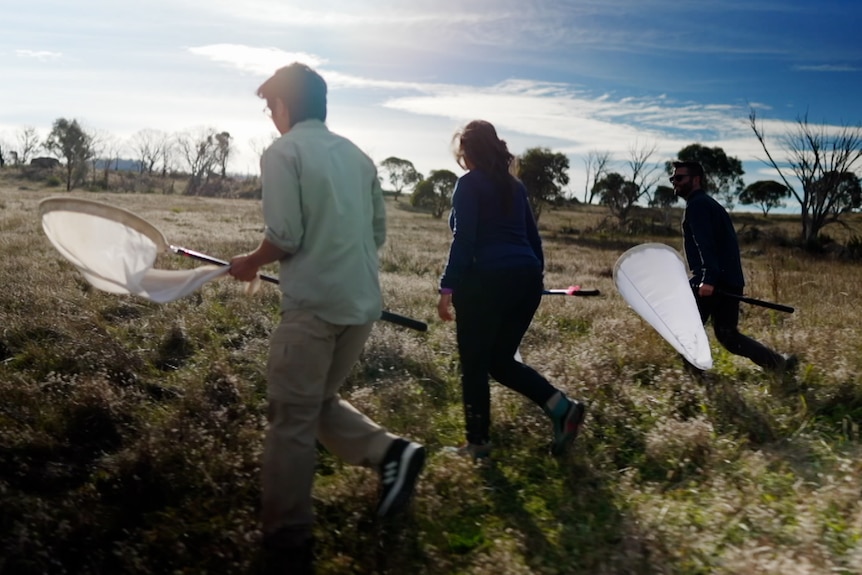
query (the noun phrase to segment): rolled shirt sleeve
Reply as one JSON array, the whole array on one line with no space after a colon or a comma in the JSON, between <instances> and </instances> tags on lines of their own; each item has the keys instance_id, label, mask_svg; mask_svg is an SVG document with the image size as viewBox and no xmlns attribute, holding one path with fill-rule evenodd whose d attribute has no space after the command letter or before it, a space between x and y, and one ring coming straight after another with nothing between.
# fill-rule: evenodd
<instances>
[{"instance_id":1,"label":"rolled shirt sleeve","mask_svg":"<svg viewBox=\"0 0 862 575\"><path fill-rule=\"evenodd\" d=\"M261 161L263 195L262 200L266 239L284 251L291 254L295 253L302 243L304 232L301 195L295 150L293 146L271 147L264 152Z\"/></svg>"}]
</instances>

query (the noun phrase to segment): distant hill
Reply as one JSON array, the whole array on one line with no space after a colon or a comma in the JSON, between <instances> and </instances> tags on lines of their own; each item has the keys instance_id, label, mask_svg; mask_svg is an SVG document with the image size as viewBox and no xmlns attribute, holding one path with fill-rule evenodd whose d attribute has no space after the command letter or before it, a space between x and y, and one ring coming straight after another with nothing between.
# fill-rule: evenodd
<instances>
[{"instance_id":1,"label":"distant hill","mask_svg":"<svg viewBox=\"0 0 862 575\"><path fill-rule=\"evenodd\" d=\"M103 159L96 159L95 164L97 169L104 169L107 163L111 170L124 171L132 171L136 172L140 171L140 161L129 159L113 159L109 160Z\"/></svg>"}]
</instances>

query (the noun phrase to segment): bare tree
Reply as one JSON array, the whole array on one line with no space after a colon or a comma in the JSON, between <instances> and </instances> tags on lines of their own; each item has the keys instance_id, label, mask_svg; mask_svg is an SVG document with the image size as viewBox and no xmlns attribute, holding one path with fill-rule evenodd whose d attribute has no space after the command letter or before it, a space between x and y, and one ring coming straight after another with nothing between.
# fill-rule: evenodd
<instances>
[{"instance_id":1,"label":"bare tree","mask_svg":"<svg viewBox=\"0 0 862 575\"><path fill-rule=\"evenodd\" d=\"M158 145L158 155L162 178L164 178L175 169L176 165L178 151L176 142L179 137L173 136L163 133Z\"/></svg>"},{"instance_id":2,"label":"bare tree","mask_svg":"<svg viewBox=\"0 0 862 575\"><path fill-rule=\"evenodd\" d=\"M17 153L17 163L23 165L27 164L40 146L40 137L35 127L28 126L21 129L17 135L18 148Z\"/></svg>"},{"instance_id":3,"label":"bare tree","mask_svg":"<svg viewBox=\"0 0 862 575\"><path fill-rule=\"evenodd\" d=\"M0 139L0 168L4 167L7 162L6 155L11 155L11 148L5 140Z\"/></svg>"},{"instance_id":4,"label":"bare tree","mask_svg":"<svg viewBox=\"0 0 862 575\"><path fill-rule=\"evenodd\" d=\"M801 238L806 245L812 245L827 224L839 222L842 215L860 207L860 199L849 192L849 187L844 185L849 174L855 176L856 167L862 157L862 126L839 126L813 125L809 123L807 114L797 119L795 127L787 130L781 139L781 146L786 155L783 164L797 179L801 190L791 185L785 172L767 147L765 130L757 122L756 113L752 107L749 116L750 125L768 159L762 161L774 169L801 207Z\"/></svg>"},{"instance_id":5,"label":"bare tree","mask_svg":"<svg viewBox=\"0 0 862 575\"><path fill-rule=\"evenodd\" d=\"M106 133L98 130L94 130L89 133L90 143L90 156L89 160L90 164L91 187L95 188L97 184L98 164L100 157L103 153L106 142L109 135Z\"/></svg>"},{"instance_id":6,"label":"bare tree","mask_svg":"<svg viewBox=\"0 0 862 575\"><path fill-rule=\"evenodd\" d=\"M641 146L636 143L629 150L629 157L627 164L631 175L629 179L639 190L638 199L645 198L650 202L652 199L652 189L658 182L661 175L661 165L655 162L650 163L651 157L655 154L657 147L656 143Z\"/></svg>"},{"instance_id":7,"label":"bare tree","mask_svg":"<svg viewBox=\"0 0 862 575\"><path fill-rule=\"evenodd\" d=\"M646 198L648 202L652 202L652 190L659 180L661 165L650 161L656 150L656 144L648 145L640 145L636 143L629 150L629 157L626 163L629 173L628 177L614 172L606 172L603 177L597 180L591 190L591 194L599 196L601 203L608 206L611 214L617 218L620 226L625 225L634 207L641 199Z\"/></svg>"},{"instance_id":8,"label":"bare tree","mask_svg":"<svg viewBox=\"0 0 862 575\"><path fill-rule=\"evenodd\" d=\"M109 174L112 168L115 172L118 170L119 158L123 147L121 141L112 134L104 133L102 139L102 160L103 176L102 187L107 190L109 186Z\"/></svg>"},{"instance_id":9,"label":"bare tree","mask_svg":"<svg viewBox=\"0 0 862 575\"><path fill-rule=\"evenodd\" d=\"M165 134L159 130L151 129L144 129L137 132L130 138L129 147L139 163L139 172L142 173L152 174L160 157L160 150L162 142L167 139Z\"/></svg>"},{"instance_id":10,"label":"bare tree","mask_svg":"<svg viewBox=\"0 0 862 575\"><path fill-rule=\"evenodd\" d=\"M611 153L607 152L590 151L584 161L586 174L584 199L585 203L592 204L596 194L595 187L596 183L604 177L608 172L608 166L611 160Z\"/></svg>"},{"instance_id":11,"label":"bare tree","mask_svg":"<svg viewBox=\"0 0 862 575\"><path fill-rule=\"evenodd\" d=\"M279 135L272 133L267 137L258 137L252 138L247 142L254 155L259 160L263 153L279 136Z\"/></svg>"}]
</instances>

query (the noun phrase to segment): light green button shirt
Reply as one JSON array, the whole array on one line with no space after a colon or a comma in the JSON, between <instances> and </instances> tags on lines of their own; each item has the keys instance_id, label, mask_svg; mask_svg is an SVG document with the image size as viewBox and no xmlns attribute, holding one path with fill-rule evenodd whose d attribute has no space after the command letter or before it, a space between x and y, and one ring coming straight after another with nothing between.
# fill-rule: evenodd
<instances>
[{"instance_id":1,"label":"light green button shirt","mask_svg":"<svg viewBox=\"0 0 862 575\"><path fill-rule=\"evenodd\" d=\"M307 309L327 322L342 325L358 325L379 319L383 307L378 275L379 266L378 251L385 241L386 228L383 196L374 162L352 142L329 131L325 124L317 120L307 120L298 123L266 149L261 160L263 194L262 201L266 239L291 255L280 262L279 276L283 310Z\"/></svg>"}]
</instances>

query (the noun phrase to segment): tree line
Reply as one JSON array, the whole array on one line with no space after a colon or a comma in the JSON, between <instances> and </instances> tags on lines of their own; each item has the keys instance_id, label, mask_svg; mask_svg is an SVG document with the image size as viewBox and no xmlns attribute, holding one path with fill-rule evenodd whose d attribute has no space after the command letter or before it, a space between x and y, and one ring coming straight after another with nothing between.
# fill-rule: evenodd
<instances>
[{"instance_id":1,"label":"tree line","mask_svg":"<svg viewBox=\"0 0 862 575\"><path fill-rule=\"evenodd\" d=\"M805 246L815 246L824 226L841 221L841 216L862 209L862 187L857 173L862 162L862 127L846 125L837 128L809 123L807 115L800 117L792 127L778 136L779 146L768 145L765 132L752 108L749 118L749 125L766 155L765 163L774 169L780 180L759 180L746 186L743 180L744 171L740 159L728 155L721 147L709 147L696 142L684 147L677 153L676 160L700 162L706 173L706 190L731 211L736 203L758 207L764 215L784 204L786 199L795 199L800 207L800 238ZM633 145L621 170L611 170L612 158L609 152L591 151L583 161L586 173L583 203L605 205L621 228L628 222L636 206L645 204L659 209L669 223L670 208L679 202L672 187L661 182L672 173L672 161L655 161L656 145ZM538 219L544 206L580 199L566 197L570 165L566 155L541 147L528 149L516 159L513 172L526 186L534 215ZM426 178L407 160L390 156L380 163L381 179L389 182L397 200L404 190L411 190L411 205L428 209L434 217L441 218L449 206L458 176L448 170L432 170Z\"/></svg>"},{"instance_id":2,"label":"tree line","mask_svg":"<svg viewBox=\"0 0 862 575\"><path fill-rule=\"evenodd\" d=\"M767 134L752 108L748 123L766 156L764 162L775 170L780 181L760 180L745 186L741 160L727 155L722 148L693 143L679 150L677 159L701 162L706 172L706 190L732 211L736 203L759 207L764 215L793 198L800 206L801 239L806 245L815 243L826 225L840 222L842 215L862 209L862 189L857 171L862 159L862 126L829 127L810 123L806 114L784 133L778 135L778 147L767 143ZM66 191L87 184L108 190L110 169L118 170L121 149L132 155L134 168L140 175L183 175L186 195L219 195L228 179L227 164L235 149L231 134L209 127L171 134L151 129L139 130L125 144L108 134L85 130L77 121L59 117L43 140L32 126L18 131L16 148L0 142L0 166L41 164L35 154L43 151L62 161ZM526 185L534 215L538 220L544 207L570 201L604 205L620 227L624 227L638 204L658 208L669 223L670 210L678 201L671 186L661 183L672 171L671 162L656 160L656 145L634 145L623 162L615 162L609 152L592 151L583 159L586 175L582 200L567 196L570 164L567 155L542 147L529 148L517 158L512 171ZM381 182L388 183L396 199L409 190L411 204L428 210L438 219L448 210L458 176L448 169L432 170L426 177L419 173L411 161L392 156L379 163ZM262 153L268 142L250 142L256 153ZM611 169L614 163L623 167Z\"/></svg>"},{"instance_id":3,"label":"tree line","mask_svg":"<svg viewBox=\"0 0 862 575\"><path fill-rule=\"evenodd\" d=\"M109 173L120 169L121 154L132 155L131 168L141 175L166 177L180 174L186 178L185 193L191 195L215 195L209 192L214 180L227 181L227 166L236 146L229 132L203 127L172 134L152 129L141 129L124 143L109 134L85 129L76 119L59 118L53 123L50 131L43 139L34 127L24 127L16 133L16 147L0 142L0 165L52 167L52 160L62 163L66 191L87 185L104 189L109 189ZM48 154L49 158L37 157L39 153Z\"/></svg>"}]
</instances>

